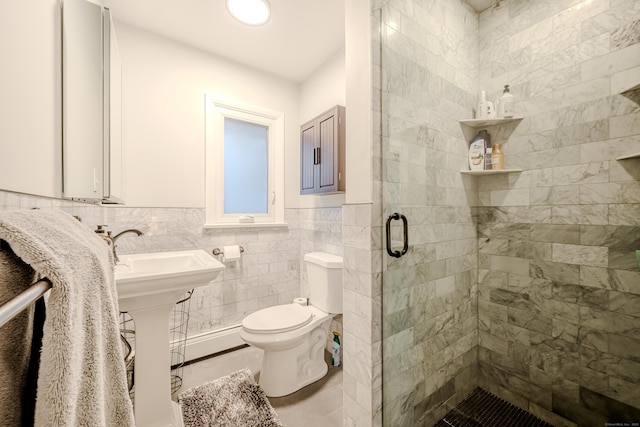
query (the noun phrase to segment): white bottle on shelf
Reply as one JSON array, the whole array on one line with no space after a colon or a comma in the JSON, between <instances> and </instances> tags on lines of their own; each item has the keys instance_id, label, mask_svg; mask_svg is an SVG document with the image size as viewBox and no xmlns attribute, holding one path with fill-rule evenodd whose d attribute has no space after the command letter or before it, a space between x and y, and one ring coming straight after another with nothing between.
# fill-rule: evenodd
<instances>
[{"instance_id":1,"label":"white bottle on shelf","mask_svg":"<svg viewBox=\"0 0 640 427\"><path fill-rule=\"evenodd\" d=\"M499 98L498 109L498 117L503 118L510 118L514 116L514 97L510 92L509 85L504 85L503 95Z\"/></svg>"},{"instance_id":2,"label":"white bottle on shelf","mask_svg":"<svg viewBox=\"0 0 640 427\"><path fill-rule=\"evenodd\" d=\"M477 119L485 119L494 118L495 116L494 104L490 101L487 101L486 91L482 90L480 97L480 101L478 102L476 116Z\"/></svg>"}]
</instances>

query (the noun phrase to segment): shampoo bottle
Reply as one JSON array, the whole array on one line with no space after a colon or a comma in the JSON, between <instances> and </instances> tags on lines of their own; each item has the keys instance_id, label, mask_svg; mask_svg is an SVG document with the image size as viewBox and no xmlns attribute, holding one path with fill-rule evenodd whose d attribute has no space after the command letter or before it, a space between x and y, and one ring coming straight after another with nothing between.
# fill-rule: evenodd
<instances>
[{"instance_id":1,"label":"shampoo bottle","mask_svg":"<svg viewBox=\"0 0 640 427\"><path fill-rule=\"evenodd\" d=\"M504 170L504 154L502 150L502 144L497 143L493 145L491 153L492 165L492 169L497 170Z\"/></svg>"},{"instance_id":2,"label":"shampoo bottle","mask_svg":"<svg viewBox=\"0 0 640 427\"><path fill-rule=\"evenodd\" d=\"M492 146L490 136L487 130L480 130L479 135L484 141L484 150L485 148L484 157L484 170L492 170L492 160L491 156L492 150Z\"/></svg>"},{"instance_id":3,"label":"shampoo bottle","mask_svg":"<svg viewBox=\"0 0 640 427\"><path fill-rule=\"evenodd\" d=\"M473 171L491 169L490 156L491 151L490 144L490 140L488 132L485 130L481 130L478 135L477 135L471 140L469 150L469 169Z\"/></svg>"},{"instance_id":4,"label":"shampoo bottle","mask_svg":"<svg viewBox=\"0 0 640 427\"><path fill-rule=\"evenodd\" d=\"M493 103L491 101L487 101L486 91L481 91L480 100L478 103L477 108L476 119L486 119L490 118L495 117L495 112Z\"/></svg>"},{"instance_id":5,"label":"shampoo bottle","mask_svg":"<svg viewBox=\"0 0 640 427\"><path fill-rule=\"evenodd\" d=\"M514 116L514 97L510 92L509 85L504 85L503 95L500 97L498 105L498 116L502 118L510 118Z\"/></svg>"}]
</instances>

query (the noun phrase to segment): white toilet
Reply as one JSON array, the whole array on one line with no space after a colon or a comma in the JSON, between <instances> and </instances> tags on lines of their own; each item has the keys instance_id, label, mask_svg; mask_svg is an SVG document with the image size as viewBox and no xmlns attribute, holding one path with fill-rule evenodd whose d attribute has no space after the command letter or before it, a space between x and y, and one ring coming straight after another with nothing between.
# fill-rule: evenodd
<instances>
[{"instance_id":1,"label":"white toilet","mask_svg":"<svg viewBox=\"0 0 640 427\"><path fill-rule=\"evenodd\" d=\"M245 342L264 351L259 383L268 397L278 397L290 394L318 380L326 375L328 368L324 360L324 350L331 321L334 315L342 312L343 305L342 296L342 257L320 252L312 252L304 256L305 265L307 270L310 293L309 305L294 303L271 307L252 313L243 320L240 335Z\"/></svg>"}]
</instances>

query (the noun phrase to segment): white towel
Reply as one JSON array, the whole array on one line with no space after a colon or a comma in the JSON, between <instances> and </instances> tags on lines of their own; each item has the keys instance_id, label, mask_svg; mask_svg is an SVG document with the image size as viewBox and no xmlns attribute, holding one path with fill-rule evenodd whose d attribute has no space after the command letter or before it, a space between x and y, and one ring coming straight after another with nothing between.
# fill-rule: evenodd
<instances>
[{"instance_id":1,"label":"white towel","mask_svg":"<svg viewBox=\"0 0 640 427\"><path fill-rule=\"evenodd\" d=\"M16 254L42 276L50 279L52 287L47 303L46 316L38 381L35 421L35 426L134 426L132 405L128 395L125 368L119 334L117 294L112 267L112 254L104 241L83 224L64 212L45 210L0 211L0 239L6 240Z\"/></svg>"}]
</instances>

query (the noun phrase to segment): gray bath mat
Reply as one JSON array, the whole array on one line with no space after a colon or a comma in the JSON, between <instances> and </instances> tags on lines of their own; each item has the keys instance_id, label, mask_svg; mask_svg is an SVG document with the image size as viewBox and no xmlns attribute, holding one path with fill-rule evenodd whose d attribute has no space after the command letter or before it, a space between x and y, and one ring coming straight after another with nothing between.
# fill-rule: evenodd
<instances>
[{"instance_id":1,"label":"gray bath mat","mask_svg":"<svg viewBox=\"0 0 640 427\"><path fill-rule=\"evenodd\" d=\"M256 382L249 369L245 368L229 375L182 392L177 398L183 413L184 427L284 427L267 398L264 392Z\"/></svg>"}]
</instances>

